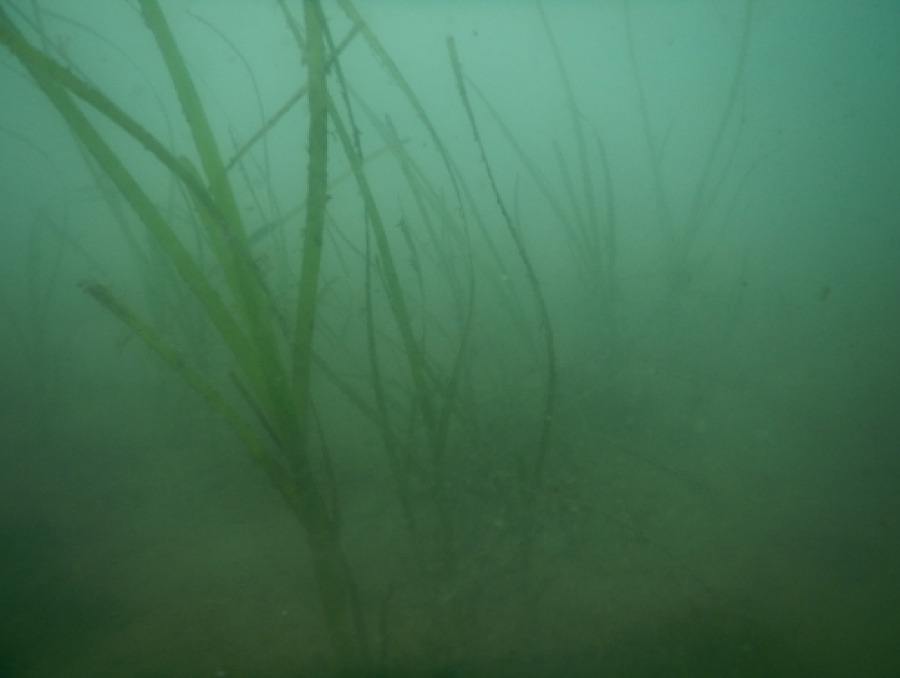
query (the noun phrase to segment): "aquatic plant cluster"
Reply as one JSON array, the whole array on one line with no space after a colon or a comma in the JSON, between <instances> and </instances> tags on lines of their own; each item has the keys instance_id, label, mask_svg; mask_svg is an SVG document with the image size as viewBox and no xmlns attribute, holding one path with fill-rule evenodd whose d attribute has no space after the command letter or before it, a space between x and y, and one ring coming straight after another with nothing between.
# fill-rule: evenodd
<instances>
[{"instance_id":1,"label":"aquatic plant cluster","mask_svg":"<svg viewBox=\"0 0 900 678\"><path fill-rule=\"evenodd\" d=\"M304 528L335 670L347 676L370 673L389 664L387 616L396 582L381 594L381 612L371 608L345 544L345 517L354 500L342 479L355 462L353 440L378 440L385 481L376 487L396 520L429 627L422 652L453 666L464 652L473 599L490 567L517 573L527 597L535 584L548 531L557 529L550 484L554 427L560 416L558 351L552 302L504 179L497 176L482 129L490 119L563 232L571 269L581 285L587 339L605 376L623 353L617 224L612 175L601 136L588 130L551 25L540 3L536 5L560 82L577 156L571 165L556 145L559 181L550 181L466 72L465 59L451 38L447 43L448 82L481 165L462 169L417 94L351 0L337 0L330 19L319 0L277 1L297 54L297 90L253 132L227 141L217 130L229 123L212 112L163 5L156 0L138 0L140 12L169 76L166 95L176 97L191 142L187 148L166 140L101 88L44 33L39 19L0 5L0 39L65 122L92 171L117 190L105 194L113 213L122 215L122 200L144 229L127 237L145 293L143 303L107 280L85 279L80 286L183 379L229 427ZM713 163L721 163L742 84L753 2L747 2L733 80L684 228L679 228L667 203L659 150L651 151L669 284L662 298L667 306L688 283L695 246L724 185L713 177ZM419 129L401 130L360 93L344 60L362 54L388 75L393 95L408 108ZM168 210L121 146L123 137L139 145L166 173L180 207ZM268 159L271 137L289 127L304 155L295 176L279 176ZM287 209L278 188L290 182L301 201ZM638 87L648 142L654 138L643 86ZM487 190L476 195L470 176L487 176ZM426 139L427 158L409 142L411 137Z\"/></svg>"}]
</instances>

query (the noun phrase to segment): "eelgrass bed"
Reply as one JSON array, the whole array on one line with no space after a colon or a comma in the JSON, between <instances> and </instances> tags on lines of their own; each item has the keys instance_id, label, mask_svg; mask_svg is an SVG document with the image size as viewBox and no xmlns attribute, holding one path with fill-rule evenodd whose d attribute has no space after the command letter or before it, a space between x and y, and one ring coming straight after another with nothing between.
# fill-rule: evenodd
<instances>
[{"instance_id":1,"label":"eelgrass bed","mask_svg":"<svg viewBox=\"0 0 900 678\"><path fill-rule=\"evenodd\" d=\"M768 425L771 404L729 382L723 366L744 309L743 267L717 257L712 222L726 222L764 156L741 158L741 105L755 2L743 4L722 108L679 219L667 180L664 146L641 73L628 6L624 33L657 221L638 237L624 232L606 139L581 110L581 96L544 6L534 8L564 125L547 133L548 154L542 162L478 84L464 50L448 37L439 84L457 127L443 129L352 0L277 2L277 39L290 45L290 79L275 99L261 93L270 64L253 64L216 24L158 0L138 0L134 24L154 51L128 55L146 71L165 116L160 122L75 58L46 25L65 20L103 41L93 30L41 8L0 4L0 41L63 121L85 163L84 176L112 217L97 224L122 241L111 270L91 260L79 286L117 324L122 361L136 364L120 397L79 413L73 430L102 431L113 450L123 438L115 422L129 420L149 462L139 482L118 466L107 468L110 496L95 504L72 498L89 544L101 544L108 507L147 493L159 515L145 527L146 551L121 556L127 580L147 583L140 592L86 573L102 549L72 548L73 564L35 599L63 619L85 619L83 634L49 660L31 647L10 653L9 674L50 675L61 666L83 675L597 675L814 676L770 613L741 605L745 588L769 586L754 579L769 555L764 534L783 514L746 488L765 468L719 467L721 449L751 450L760 457L790 453L788 426ZM182 21L198 22L229 57L225 80L248 79L258 114L248 125L245 108L220 105ZM654 285L633 291L623 241L651 242L660 255ZM18 531L8 539L43 568L48 546ZM90 466L95 450L72 435L70 457ZM169 368L162 378L140 361L136 344ZM791 563L789 579L803 579L804 564ZM167 486L183 480L183 495Z\"/></svg>"}]
</instances>

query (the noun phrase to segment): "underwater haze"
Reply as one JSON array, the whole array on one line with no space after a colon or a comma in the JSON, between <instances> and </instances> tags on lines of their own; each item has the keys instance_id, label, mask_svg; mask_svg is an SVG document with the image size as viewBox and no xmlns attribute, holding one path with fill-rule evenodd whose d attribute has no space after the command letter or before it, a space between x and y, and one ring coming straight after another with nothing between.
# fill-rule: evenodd
<instances>
[{"instance_id":1,"label":"underwater haze","mask_svg":"<svg viewBox=\"0 0 900 678\"><path fill-rule=\"evenodd\" d=\"M888 677L900 675L900 4L888 1L327 0L0 0L0 676L499 676Z\"/></svg>"}]
</instances>

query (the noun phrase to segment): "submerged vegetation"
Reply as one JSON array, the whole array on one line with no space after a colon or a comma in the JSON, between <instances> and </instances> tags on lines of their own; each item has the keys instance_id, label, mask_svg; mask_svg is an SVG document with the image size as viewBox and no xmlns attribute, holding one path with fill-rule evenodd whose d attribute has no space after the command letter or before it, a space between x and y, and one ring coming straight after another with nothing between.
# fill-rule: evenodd
<instances>
[{"instance_id":1,"label":"submerged vegetation","mask_svg":"<svg viewBox=\"0 0 900 678\"><path fill-rule=\"evenodd\" d=\"M540 3L536 7L558 79L576 161L570 162L561 139L552 140L555 167L539 165L464 69L466 58L449 39L445 89L468 128L482 164L463 169L424 105L351 0L338 0L330 18L318 0L277 4L296 49L296 91L255 129L240 135L208 105L167 13L157 0L138 0L139 10L167 71L169 95L176 97L191 144L184 148L151 129L92 81L44 31L39 8L32 16L0 5L0 42L15 56L68 126L98 186L120 225L144 291L143 304L108 280L86 279L80 286L187 382L227 424L303 526L331 648L330 667L346 676L387 672L424 657L443 667L461 666L476 631L471 621L487 597L501 595L487 580L506 581L529 616L553 575L549 544L570 530L577 503L559 493L574 482L583 460L553 457L558 449L577 447L571 434L553 437L561 421L594 420L578 396L590 393L589 407L601 407L628 360L626 347L647 325L623 323L623 267L614 175L601 133L586 121L552 26ZM629 24L628 40L651 160L667 279L663 305L687 287L696 246L723 191L734 190L721 218L726 220L747 180L731 183L741 131L734 118L741 99L753 0L746 3L733 80L683 226L677 229L668 202L659 141L654 134ZM518 212L517 198L502 189L512 178L498 176L484 138L487 120L514 155L523 178L546 203L578 290L566 293L585 314L574 378L584 391L561 395L562 370L553 293ZM376 585L353 559L345 523L359 492L381 495L383 538L406 570ZM350 61L361 58L379 65L418 128L401 130L354 84ZM380 441L379 470L362 489L345 481L361 453L359 440ZM169 205L126 150L135 142L168 176ZM270 159L270 137L290 128L296 166L282 173ZM412 640L399 640L390 620L404 614L404 605L427 621ZM705 592L704 579L665 547L658 547L691 585ZM490 199L474 190L472 177L486 176ZM143 228L135 234L120 203L123 199ZM429 155L409 141L424 136Z\"/></svg>"}]
</instances>

